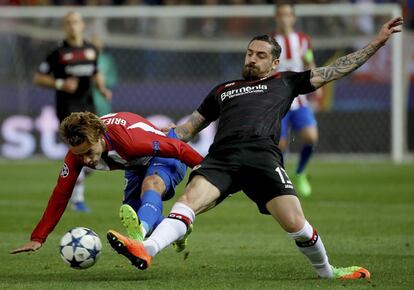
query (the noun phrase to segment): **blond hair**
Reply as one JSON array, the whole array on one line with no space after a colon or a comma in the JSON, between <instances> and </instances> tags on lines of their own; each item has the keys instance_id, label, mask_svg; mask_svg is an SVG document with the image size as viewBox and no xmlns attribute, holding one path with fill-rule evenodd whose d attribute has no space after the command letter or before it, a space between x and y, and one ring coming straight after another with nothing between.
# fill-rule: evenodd
<instances>
[{"instance_id":1,"label":"blond hair","mask_svg":"<svg viewBox=\"0 0 414 290\"><path fill-rule=\"evenodd\" d=\"M93 144L97 142L106 129L106 126L98 116L90 112L74 112L69 116L64 119L60 126L59 131L61 137L66 144L70 146L77 146L84 143L85 141L91 144Z\"/></svg>"}]
</instances>

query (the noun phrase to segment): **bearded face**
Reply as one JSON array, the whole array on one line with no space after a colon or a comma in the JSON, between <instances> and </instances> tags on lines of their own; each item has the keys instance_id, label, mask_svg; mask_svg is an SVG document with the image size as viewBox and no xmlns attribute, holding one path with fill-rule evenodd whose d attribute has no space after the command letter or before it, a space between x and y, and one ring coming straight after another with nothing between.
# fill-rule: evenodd
<instances>
[{"instance_id":1,"label":"bearded face","mask_svg":"<svg viewBox=\"0 0 414 290\"><path fill-rule=\"evenodd\" d=\"M270 76L272 72L277 66L278 60L274 60L272 56L272 47L268 42L257 40L255 40L250 43L246 53L245 59L245 63L243 67L242 73L242 77L246 80L251 81L258 80Z\"/></svg>"},{"instance_id":2,"label":"bearded face","mask_svg":"<svg viewBox=\"0 0 414 290\"><path fill-rule=\"evenodd\" d=\"M261 78L259 72L259 68L254 64L248 64L243 66L242 75L243 79L247 80L248 81L253 81L257 80Z\"/></svg>"}]
</instances>

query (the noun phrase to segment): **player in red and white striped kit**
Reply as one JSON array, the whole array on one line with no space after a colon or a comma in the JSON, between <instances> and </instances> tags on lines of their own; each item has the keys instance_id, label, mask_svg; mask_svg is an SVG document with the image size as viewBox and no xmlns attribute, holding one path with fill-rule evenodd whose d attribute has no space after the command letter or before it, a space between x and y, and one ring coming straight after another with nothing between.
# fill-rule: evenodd
<instances>
[{"instance_id":1,"label":"player in red and white striped kit","mask_svg":"<svg viewBox=\"0 0 414 290\"><path fill-rule=\"evenodd\" d=\"M63 29L65 34L65 38L53 51L49 53L44 61L39 65L38 70L34 77L34 83L43 87L55 90L56 115L60 123L73 112L84 111L95 112L95 107L92 95L92 84L108 100L112 100L112 92L106 88L103 76L99 70L97 61L98 57L98 52L96 47L85 39L83 35L85 27L85 23L82 17L78 12L70 11L63 18ZM78 212L89 212L90 208L86 204L84 198L84 180L89 171L84 170L79 176L73 192L71 200L72 204L72 209Z\"/></svg>"},{"instance_id":2,"label":"player in red and white striped kit","mask_svg":"<svg viewBox=\"0 0 414 290\"><path fill-rule=\"evenodd\" d=\"M124 112L105 115L100 118L94 114L89 112L73 113L63 121L60 127L60 134L63 140L69 147L66 157L55 187L41 219L31 234L30 241L18 248L11 251L12 254L29 251L35 251L40 248L59 221L64 212L72 194L76 181L83 167L99 170L125 170L127 183L124 193L123 206L128 205L139 215L134 219L143 231L141 240L162 221L162 200L169 200L174 194L174 188L185 177L186 165L192 168L197 165L203 160L202 156L184 142L178 139L173 129L166 135L144 118L132 113ZM145 222L148 227L144 230Z\"/></svg>"},{"instance_id":3,"label":"player in red and white striped kit","mask_svg":"<svg viewBox=\"0 0 414 290\"><path fill-rule=\"evenodd\" d=\"M313 112L306 95L298 95L294 100L287 115L283 118L281 126L281 137L279 145L280 149L285 152L288 146L288 137L290 129L298 134L302 140L303 144L295 174L292 178L297 191L301 196L305 197L311 195L311 186L307 179L305 172L306 167L318 140L318 134L317 123ZM295 20L296 22L293 5L287 4L280 4L276 6L275 20L276 22L276 32L272 35L280 45L282 49L278 69L280 71L293 71L298 72L315 68L316 66L314 60L310 37L304 33L294 31ZM316 93L319 97L321 93L319 88Z\"/></svg>"}]
</instances>

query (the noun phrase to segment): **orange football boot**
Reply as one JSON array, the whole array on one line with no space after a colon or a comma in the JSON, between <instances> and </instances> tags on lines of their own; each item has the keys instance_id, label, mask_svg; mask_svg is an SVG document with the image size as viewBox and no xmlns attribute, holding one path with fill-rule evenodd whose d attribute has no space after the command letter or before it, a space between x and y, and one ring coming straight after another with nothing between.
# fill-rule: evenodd
<instances>
[{"instance_id":1,"label":"orange football boot","mask_svg":"<svg viewBox=\"0 0 414 290\"><path fill-rule=\"evenodd\" d=\"M143 243L126 237L119 233L113 230L109 230L107 233L107 239L111 246L117 253L122 255L129 259L134 266L141 270L144 270L150 266L151 261L152 257L149 255L144 246Z\"/></svg>"}]
</instances>

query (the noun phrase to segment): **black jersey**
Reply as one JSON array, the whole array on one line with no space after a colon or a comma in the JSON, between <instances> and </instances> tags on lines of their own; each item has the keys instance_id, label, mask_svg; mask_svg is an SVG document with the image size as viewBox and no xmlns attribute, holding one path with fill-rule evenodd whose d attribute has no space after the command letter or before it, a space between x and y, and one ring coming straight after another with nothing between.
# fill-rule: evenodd
<instances>
[{"instance_id":1,"label":"black jersey","mask_svg":"<svg viewBox=\"0 0 414 290\"><path fill-rule=\"evenodd\" d=\"M240 80L228 82L219 85L212 90L197 110L203 116L209 121L214 121L220 117L217 131L214 141L214 145L226 140L235 140L253 137L270 137L278 144L280 136L280 131L281 121L289 109L294 98L300 94L305 94L316 90L310 83L310 71L303 72L284 72L276 73L269 77L258 81L250 81Z\"/></svg>"},{"instance_id":2,"label":"black jersey","mask_svg":"<svg viewBox=\"0 0 414 290\"><path fill-rule=\"evenodd\" d=\"M91 77L97 73L97 49L90 43L85 41L81 47L72 47L65 40L60 45L47 56L46 60L39 65L38 72L45 74L51 74L57 79L65 79L69 77L76 77L79 81L77 90L72 95L63 91L56 91L56 103L57 115L60 122L72 112L81 111L89 111L94 112L94 107L91 86Z\"/></svg>"}]
</instances>

